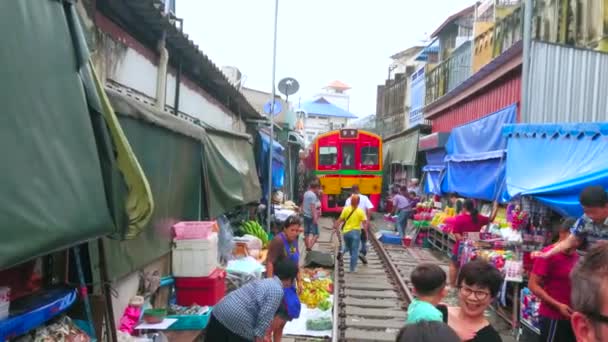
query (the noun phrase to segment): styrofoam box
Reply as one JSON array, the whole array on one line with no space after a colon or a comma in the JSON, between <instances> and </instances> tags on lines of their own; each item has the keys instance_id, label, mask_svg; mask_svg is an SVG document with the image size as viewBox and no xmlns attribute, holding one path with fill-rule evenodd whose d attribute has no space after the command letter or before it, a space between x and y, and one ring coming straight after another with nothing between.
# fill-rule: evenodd
<instances>
[{"instance_id":1,"label":"styrofoam box","mask_svg":"<svg viewBox=\"0 0 608 342\"><path fill-rule=\"evenodd\" d=\"M186 240L174 240L175 245L172 254L173 277L204 277L209 276L218 265L218 238L217 233L211 233L208 239Z\"/></svg>"}]
</instances>

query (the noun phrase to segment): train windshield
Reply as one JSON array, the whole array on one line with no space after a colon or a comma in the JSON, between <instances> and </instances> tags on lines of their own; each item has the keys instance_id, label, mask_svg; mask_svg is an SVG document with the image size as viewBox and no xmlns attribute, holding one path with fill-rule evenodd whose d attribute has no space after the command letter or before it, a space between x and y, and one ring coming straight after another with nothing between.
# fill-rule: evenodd
<instances>
[{"instance_id":1,"label":"train windshield","mask_svg":"<svg viewBox=\"0 0 608 342\"><path fill-rule=\"evenodd\" d=\"M361 148L361 161L362 165L367 166L374 166L379 165L379 161L378 163L379 158L378 147L372 146L365 146Z\"/></svg>"},{"instance_id":2,"label":"train windshield","mask_svg":"<svg viewBox=\"0 0 608 342\"><path fill-rule=\"evenodd\" d=\"M324 166L330 166L338 164L337 163L337 159L338 153L337 147L333 146L329 146L325 147L320 147L319 150L319 165Z\"/></svg>"},{"instance_id":3,"label":"train windshield","mask_svg":"<svg viewBox=\"0 0 608 342\"><path fill-rule=\"evenodd\" d=\"M355 145L353 144L343 144L342 147L342 168L347 169L354 169L355 167Z\"/></svg>"}]
</instances>

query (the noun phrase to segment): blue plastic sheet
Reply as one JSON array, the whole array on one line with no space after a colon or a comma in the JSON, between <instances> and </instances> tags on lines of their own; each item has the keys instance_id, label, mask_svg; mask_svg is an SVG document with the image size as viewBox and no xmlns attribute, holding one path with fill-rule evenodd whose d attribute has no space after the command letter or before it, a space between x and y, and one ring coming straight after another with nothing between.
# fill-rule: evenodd
<instances>
[{"instance_id":1,"label":"blue plastic sheet","mask_svg":"<svg viewBox=\"0 0 608 342\"><path fill-rule=\"evenodd\" d=\"M426 150L426 154L427 166L436 168L439 167L444 167L444 160L446 155L446 151L442 148L437 148L439 149L435 149L427 151Z\"/></svg>"},{"instance_id":2,"label":"blue plastic sheet","mask_svg":"<svg viewBox=\"0 0 608 342\"><path fill-rule=\"evenodd\" d=\"M0 341L4 341L24 334L36 328L65 311L74 303L77 298L77 292L73 289L53 289L34 297L21 299L11 304L11 314L6 320L0 320Z\"/></svg>"},{"instance_id":3,"label":"blue plastic sheet","mask_svg":"<svg viewBox=\"0 0 608 342\"><path fill-rule=\"evenodd\" d=\"M432 194L441 195L441 186L440 182L441 176L441 171L426 171L424 178L424 187L423 191L427 194Z\"/></svg>"},{"instance_id":4,"label":"blue plastic sheet","mask_svg":"<svg viewBox=\"0 0 608 342\"><path fill-rule=\"evenodd\" d=\"M511 105L499 111L472 122L453 129L446 145L447 156L445 157L446 169L441 186L442 192L456 192L461 196L480 199L505 201L505 188L504 184L505 174L505 154L507 143L506 138L502 133L502 127L506 124L511 124L516 121L517 105Z\"/></svg>"},{"instance_id":5,"label":"blue plastic sheet","mask_svg":"<svg viewBox=\"0 0 608 342\"><path fill-rule=\"evenodd\" d=\"M492 159L481 160L470 162L449 162L443 177L441 185L441 189L443 193L455 192L463 197L481 199L493 201L494 200L504 201L503 195L504 189L505 168L506 162L505 158L494 158Z\"/></svg>"},{"instance_id":6,"label":"blue plastic sheet","mask_svg":"<svg viewBox=\"0 0 608 342\"><path fill-rule=\"evenodd\" d=\"M582 189L590 185L601 185L608 189L608 123L587 123L583 124L565 124L561 125L551 124L528 124L508 125L503 128L504 136L508 138L508 158L506 168L506 188L509 198L521 195L533 196L538 200L554 209L562 215L577 216L582 215L582 209L579 204L578 197Z\"/></svg>"},{"instance_id":7,"label":"blue plastic sheet","mask_svg":"<svg viewBox=\"0 0 608 342\"><path fill-rule=\"evenodd\" d=\"M275 140L273 140L272 157L272 189L278 189L284 187L285 169L285 159L283 155L284 147ZM259 152L260 154L258 158L260 162L258 166L261 186L263 191L264 200L268 193L268 160L270 140L269 136L266 133L259 132L262 144L262 147Z\"/></svg>"},{"instance_id":8,"label":"blue plastic sheet","mask_svg":"<svg viewBox=\"0 0 608 342\"><path fill-rule=\"evenodd\" d=\"M506 138L502 133L502 125L515 123L516 119L517 109L517 105L511 105L499 111L467 124L454 128L451 133L446 145L447 157L462 160L479 160L491 158L496 158L496 153L506 149Z\"/></svg>"}]
</instances>

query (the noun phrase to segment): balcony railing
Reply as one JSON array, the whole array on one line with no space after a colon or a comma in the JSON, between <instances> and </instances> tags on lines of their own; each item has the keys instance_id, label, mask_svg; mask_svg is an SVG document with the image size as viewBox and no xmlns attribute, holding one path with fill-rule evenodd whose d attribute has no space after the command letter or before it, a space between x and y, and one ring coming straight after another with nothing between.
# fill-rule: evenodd
<instances>
[{"instance_id":1,"label":"balcony railing","mask_svg":"<svg viewBox=\"0 0 608 342\"><path fill-rule=\"evenodd\" d=\"M429 67L425 72L426 76L426 93L425 104L429 104L434 102L455 88L467 79L471 74L471 42L469 41L459 46L448 59L433 67Z\"/></svg>"},{"instance_id":2,"label":"balcony railing","mask_svg":"<svg viewBox=\"0 0 608 342\"><path fill-rule=\"evenodd\" d=\"M501 19L497 20L497 23L484 32L476 36L474 42L467 42L453 52L451 57L438 65L436 67L426 71L426 105L433 103L454 89L489 62L503 53L516 43L522 39L523 19L523 12L520 5L514 6L512 12ZM471 59L471 43L474 43L474 53Z\"/></svg>"}]
</instances>

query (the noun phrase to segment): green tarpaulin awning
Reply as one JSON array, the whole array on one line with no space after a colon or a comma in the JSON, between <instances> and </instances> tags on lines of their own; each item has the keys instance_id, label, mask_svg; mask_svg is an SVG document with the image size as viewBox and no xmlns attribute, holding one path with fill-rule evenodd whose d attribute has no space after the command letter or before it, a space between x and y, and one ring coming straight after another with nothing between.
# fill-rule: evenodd
<instances>
[{"instance_id":1,"label":"green tarpaulin awning","mask_svg":"<svg viewBox=\"0 0 608 342\"><path fill-rule=\"evenodd\" d=\"M261 191L254 158L253 146L248 136L239 135L215 129L207 125L207 137L204 148L208 190L209 213L210 217L216 217L238 206L259 201L261 197Z\"/></svg>"},{"instance_id":2,"label":"green tarpaulin awning","mask_svg":"<svg viewBox=\"0 0 608 342\"><path fill-rule=\"evenodd\" d=\"M414 130L405 135L393 137L388 140L383 142L383 151L384 165L398 164L408 166L412 166L416 165L416 158L418 147L419 130Z\"/></svg>"},{"instance_id":3,"label":"green tarpaulin awning","mask_svg":"<svg viewBox=\"0 0 608 342\"><path fill-rule=\"evenodd\" d=\"M96 140L98 136L92 123L101 119L100 115L89 111L83 80L78 67L81 63L72 33L75 25L73 8L63 1L0 1L0 27L4 33L0 53L2 69L0 85L0 101L3 107L0 122L0 153L3 167L0 173L0 252L0 270L8 267L115 231L115 226L106 199L101 158Z\"/></svg>"},{"instance_id":4,"label":"green tarpaulin awning","mask_svg":"<svg viewBox=\"0 0 608 342\"><path fill-rule=\"evenodd\" d=\"M108 89L106 91L115 110L119 115L121 124L148 178L155 201L155 209L152 219L142 234L133 240L123 241L106 239L106 251L111 277L115 279L136 270L170 252L171 248L171 227L179 221L200 220L207 216L216 217L236 207L259 199L260 191L253 159L253 150L248 135L223 131L204 124L200 126L159 110L123 94Z\"/></svg>"}]
</instances>

